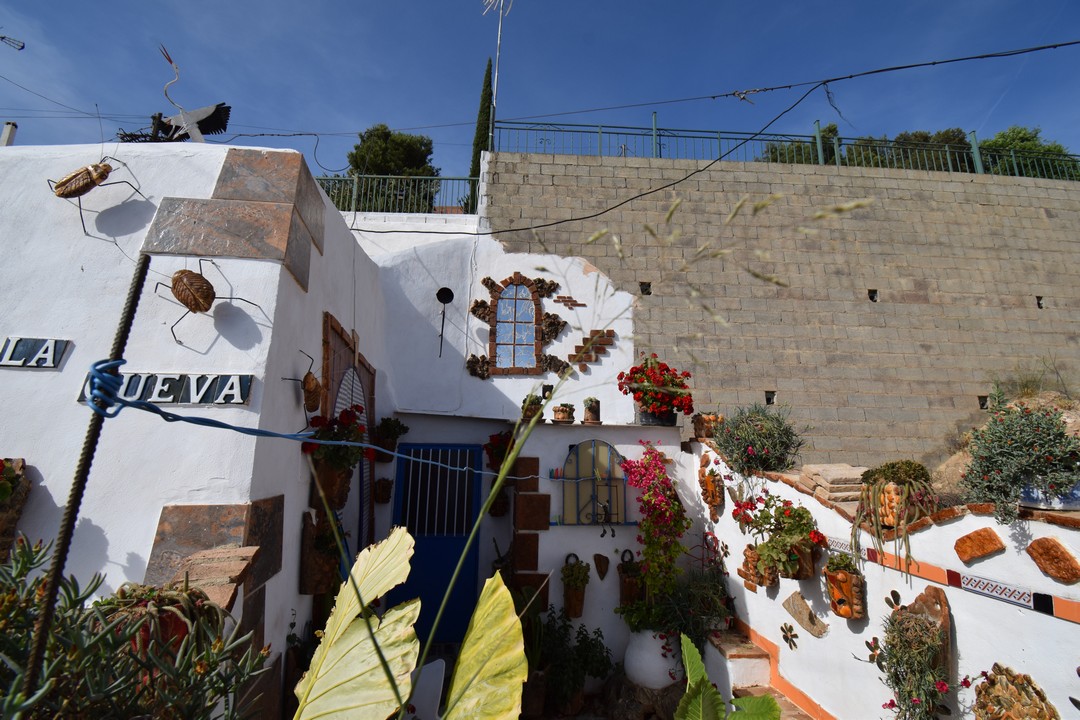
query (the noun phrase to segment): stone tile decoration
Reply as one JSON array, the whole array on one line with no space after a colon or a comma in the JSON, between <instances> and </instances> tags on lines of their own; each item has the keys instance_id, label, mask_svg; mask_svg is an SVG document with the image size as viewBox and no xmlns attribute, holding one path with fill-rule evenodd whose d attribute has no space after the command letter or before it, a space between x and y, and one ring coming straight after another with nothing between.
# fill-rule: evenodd
<instances>
[{"instance_id":1,"label":"stone tile decoration","mask_svg":"<svg viewBox=\"0 0 1080 720\"><path fill-rule=\"evenodd\" d=\"M154 541L144 578L144 584L160 586L172 579L184 559L198 552L223 546L240 547L243 543L247 525L249 506L242 504L229 505L170 505L162 508Z\"/></svg>"},{"instance_id":2,"label":"stone tile decoration","mask_svg":"<svg viewBox=\"0 0 1080 720\"><path fill-rule=\"evenodd\" d=\"M1048 701L1045 694L1029 675L1017 673L1010 668L995 662L985 680L975 687L975 704L973 709L975 716L981 720L1060 720L1061 716L1054 705Z\"/></svg>"},{"instance_id":3,"label":"stone tile decoration","mask_svg":"<svg viewBox=\"0 0 1080 720\"><path fill-rule=\"evenodd\" d=\"M795 591L783 602L783 606L799 625L813 636L819 639L828 633L829 625L816 614L809 606L806 600L799 591Z\"/></svg>"},{"instance_id":4,"label":"stone tile decoration","mask_svg":"<svg viewBox=\"0 0 1080 720\"><path fill-rule=\"evenodd\" d=\"M586 303L581 302L568 295L559 295L555 297L555 302L564 305L569 309L573 309L579 307L587 307Z\"/></svg>"},{"instance_id":5,"label":"stone tile decoration","mask_svg":"<svg viewBox=\"0 0 1080 720\"><path fill-rule=\"evenodd\" d=\"M197 552L183 559L170 581L170 585L185 584L203 590L211 601L227 610L231 609L236 597L239 585L247 580L251 566L259 554L259 548L251 546L244 547L226 546Z\"/></svg>"},{"instance_id":6,"label":"stone tile decoration","mask_svg":"<svg viewBox=\"0 0 1080 720\"><path fill-rule=\"evenodd\" d=\"M1033 595L1030 591L1003 584L995 581L964 574L955 573L959 576L959 582L956 586L974 593L997 599L1027 608L1033 608Z\"/></svg>"},{"instance_id":7,"label":"stone tile decoration","mask_svg":"<svg viewBox=\"0 0 1080 720\"><path fill-rule=\"evenodd\" d=\"M1065 584L1072 584L1080 580L1080 563L1058 539L1046 537L1034 540L1028 547L1026 551L1042 572L1059 582Z\"/></svg>"},{"instance_id":8,"label":"stone tile decoration","mask_svg":"<svg viewBox=\"0 0 1080 720\"><path fill-rule=\"evenodd\" d=\"M306 292L308 284L312 244L321 252L325 225L324 208L318 188L299 154L233 148L228 152L212 197L204 199L166 197L162 199L142 249L153 254L163 254L271 259L282 263Z\"/></svg>"},{"instance_id":9,"label":"stone tile decoration","mask_svg":"<svg viewBox=\"0 0 1080 720\"><path fill-rule=\"evenodd\" d=\"M1004 551L1006 546L997 533L991 528L982 528L962 536L954 544L954 549L960 560L966 564L970 564L975 561Z\"/></svg>"}]
</instances>

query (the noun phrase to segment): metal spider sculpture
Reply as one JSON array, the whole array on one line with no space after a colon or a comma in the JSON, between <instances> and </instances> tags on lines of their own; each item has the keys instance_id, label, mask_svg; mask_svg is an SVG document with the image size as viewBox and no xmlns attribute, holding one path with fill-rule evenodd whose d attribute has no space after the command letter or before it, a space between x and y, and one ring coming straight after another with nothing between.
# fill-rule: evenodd
<instances>
[{"instance_id":1,"label":"metal spider sculpture","mask_svg":"<svg viewBox=\"0 0 1080 720\"><path fill-rule=\"evenodd\" d=\"M171 332L177 344L185 344L176 336L175 327L190 313L203 313L208 312L215 300L239 300L261 309L259 305L249 300L237 296L217 297L213 286L202 273L202 262L209 262L217 267L215 261L199 258L199 273L185 269L178 270L173 274L171 285L160 282L155 285L155 293L158 287L164 286L170 289L175 299L188 309L170 328Z\"/></svg>"},{"instance_id":2,"label":"metal spider sculpture","mask_svg":"<svg viewBox=\"0 0 1080 720\"><path fill-rule=\"evenodd\" d=\"M299 382L303 393L304 403L304 408L308 413L312 413L318 410L320 406L324 389L321 382L312 371L314 363L314 358L302 350L298 351L309 358L310 362L308 370L302 378L287 378L283 377L282 380Z\"/></svg>"}]
</instances>

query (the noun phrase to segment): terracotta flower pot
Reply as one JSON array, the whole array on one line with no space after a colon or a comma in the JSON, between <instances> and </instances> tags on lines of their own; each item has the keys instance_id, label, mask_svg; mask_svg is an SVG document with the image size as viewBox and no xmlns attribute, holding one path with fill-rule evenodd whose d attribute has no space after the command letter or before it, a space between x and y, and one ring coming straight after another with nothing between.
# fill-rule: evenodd
<instances>
[{"instance_id":1,"label":"terracotta flower pot","mask_svg":"<svg viewBox=\"0 0 1080 720\"><path fill-rule=\"evenodd\" d=\"M509 497L504 486L499 492L494 499L488 514L493 517L503 517L509 512L510 506L510 502Z\"/></svg>"},{"instance_id":2,"label":"terracotta flower pot","mask_svg":"<svg viewBox=\"0 0 1080 720\"><path fill-rule=\"evenodd\" d=\"M397 444L397 439L385 439L374 437L371 443L376 446L375 455L376 462L385 463L392 462L395 456L392 453L396 452Z\"/></svg>"},{"instance_id":3,"label":"terracotta flower pot","mask_svg":"<svg viewBox=\"0 0 1080 720\"><path fill-rule=\"evenodd\" d=\"M840 617L847 619L862 619L865 615L864 582L862 574L852 573L844 570L834 571L825 570L825 576L830 598L830 606L833 612Z\"/></svg>"},{"instance_id":4,"label":"terracotta flower pot","mask_svg":"<svg viewBox=\"0 0 1080 720\"><path fill-rule=\"evenodd\" d=\"M332 510L341 510L345 506L350 489L354 468L340 469L321 460L315 460L315 466L317 483ZM312 487L311 507L322 508L322 503L318 495L318 490Z\"/></svg>"},{"instance_id":5,"label":"terracotta flower pot","mask_svg":"<svg viewBox=\"0 0 1080 720\"><path fill-rule=\"evenodd\" d=\"M386 504L391 501L394 484L393 480L386 478L380 478L374 481L373 490L373 498L375 503L382 504Z\"/></svg>"},{"instance_id":6,"label":"terracotta flower pot","mask_svg":"<svg viewBox=\"0 0 1080 720\"><path fill-rule=\"evenodd\" d=\"M796 569L793 573L789 573L781 572L779 576L783 577L797 579L809 579L815 576L815 547L803 544L792 546L791 552L798 556L798 565Z\"/></svg>"},{"instance_id":7,"label":"terracotta flower pot","mask_svg":"<svg viewBox=\"0 0 1080 720\"><path fill-rule=\"evenodd\" d=\"M569 618L574 619L582 617L585 592L585 588L575 588L564 585L564 610Z\"/></svg>"},{"instance_id":8,"label":"terracotta flower pot","mask_svg":"<svg viewBox=\"0 0 1080 720\"><path fill-rule=\"evenodd\" d=\"M744 550L744 560L737 572L739 576L748 581L761 586L768 587L778 583L779 577L776 569L771 567L767 568L763 571L758 571L758 564L760 557L754 545L747 545Z\"/></svg>"},{"instance_id":9,"label":"terracotta flower pot","mask_svg":"<svg viewBox=\"0 0 1080 720\"><path fill-rule=\"evenodd\" d=\"M601 424L600 404L598 400L595 404L584 406L584 411L583 424Z\"/></svg>"},{"instance_id":10,"label":"terracotta flower pot","mask_svg":"<svg viewBox=\"0 0 1080 720\"><path fill-rule=\"evenodd\" d=\"M534 405L528 405L522 408L522 420L525 422L529 422L534 416L539 415L541 416L538 422L542 422L542 410L543 406L539 404Z\"/></svg>"}]
</instances>

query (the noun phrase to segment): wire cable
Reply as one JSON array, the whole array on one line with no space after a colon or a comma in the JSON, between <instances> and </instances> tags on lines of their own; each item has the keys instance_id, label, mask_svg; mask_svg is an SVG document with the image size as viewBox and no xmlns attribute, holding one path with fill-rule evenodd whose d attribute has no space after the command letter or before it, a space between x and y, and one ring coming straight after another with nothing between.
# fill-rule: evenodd
<instances>
[{"instance_id":1,"label":"wire cable","mask_svg":"<svg viewBox=\"0 0 1080 720\"><path fill-rule=\"evenodd\" d=\"M377 450L410 461L456 471L469 472L474 471L472 467L456 467L447 464L390 451L370 443L315 438L312 433L280 433L264 429L243 427L208 418L181 415L170 412L150 402L126 399L120 394L124 379L117 371L127 361L121 360L103 360L92 363L89 375L89 388L88 405L99 418L114 418L125 408L132 408L158 415L167 423L180 422L198 426L231 431L251 437L280 439L309 444L363 448L373 454ZM495 477L499 473L480 470L475 472ZM527 479L508 475L506 479Z\"/></svg>"}]
</instances>

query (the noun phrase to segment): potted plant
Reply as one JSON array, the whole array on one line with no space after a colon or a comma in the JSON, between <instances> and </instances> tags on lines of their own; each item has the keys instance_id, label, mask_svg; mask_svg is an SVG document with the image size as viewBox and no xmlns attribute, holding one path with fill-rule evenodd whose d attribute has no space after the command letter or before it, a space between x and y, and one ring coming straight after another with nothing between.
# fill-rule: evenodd
<instances>
[{"instance_id":1,"label":"potted plant","mask_svg":"<svg viewBox=\"0 0 1080 720\"><path fill-rule=\"evenodd\" d=\"M754 403L749 407L738 408L733 416L727 418L719 417L713 437L714 441L730 467L744 478L762 472L782 472L792 467L804 443L800 433L788 420L788 409Z\"/></svg>"},{"instance_id":2,"label":"potted plant","mask_svg":"<svg viewBox=\"0 0 1080 720\"><path fill-rule=\"evenodd\" d=\"M1036 409L1018 403L996 411L985 425L972 431L969 447L972 460L961 479L968 502L994 502L994 517L1000 523L1012 522L1018 515L1018 504L1031 504L1041 507L1056 507L1069 509L1061 503L1068 501L1080 509L1080 438L1068 434L1061 412L1055 408Z\"/></svg>"},{"instance_id":3,"label":"potted plant","mask_svg":"<svg viewBox=\"0 0 1080 720\"><path fill-rule=\"evenodd\" d=\"M548 662L544 655L544 631L546 626L541 617L542 608L537 590L529 585L518 589L510 589L517 614L521 621L525 656L530 671L522 688L521 714L523 718L542 718L544 714L544 707L546 691L546 673Z\"/></svg>"},{"instance_id":4,"label":"potted plant","mask_svg":"<svg viewBox=\"0 0 1080 720\"><path fill-rule=\"evenodd\" d=\"M583 424L593 425L597 425L601 424L600 405L600 401L594 397L586 397L583 402L584 412Z\"/></svg>"},{"instance_id":5,"label":"potted plant","mask_svg":"<svg viewBox=\"0 0 1080 720\"><path fill-rule=\"evenodd\" d=\"M641 563L635 559L631 550L627 549L622 552L620 561L617 566L617 572L620 584L619 606L628 606L642 599L641 570Z\"/></svg>"},{"instance_id":6,"label":"potted plant","mask_svg":"<svg viewBox=\"0 0 1080 720\"><path fill-rule=\"evenodd\" d=\"M667 470L664 455L652 445L642 442L645 449L640 460L626 459L621 464L628 485L640 491L638 502L639 514L638 541L641 545L640 581L645 594L642 599L615 609L627 623L632 633L624 663L628 678L637 685L654 689L663 688L675 681L679 665L678 642L678 617L672 610L670 599L676 590L677 579L681 571L676 562L684 553L680 540L691 526Z\"/></svg>"},{"instance_id":7,"label":"potted plant","mask_svg":"<svg viewBox=\"0 0 1080 720\"><path fill-rule=\"evenodd\" d=\"M723 420L723 416L718 414L697 413L692 416L694 436L698 441L712 440L714 436L718 423Z\"/></svg>"},{"instance_id":8,"label":"potted plant","mask_svg":"<svg viewBox=\"0 0 1080 720\"><path fill-rule=\"evenodd\" d=\"M531 420L535 416L539 415L538 423L542 421L543 399L541 396L531 393L526 395L521 404L522 414L522 421L527 422Z\"/></svg>"},{"instance_id":9,"label":"potted plant","mask_svg":"<svg viewBox=\"0 0 1080 720\"><path fill-rule=\"evenodd\" d=\"M553 407L553 422L567 424L573 422L575 409L574 405L570 403L562 403Z\"/></svg>"},{"instance_id":10,"label":"potted plant","mask_svg":"<svg viewBox=\"0 0 1080 720\"><path fill-rule=\"evenodd\" d=\"M0 458L0 562L6 561L15 540L17 525L30 492L30 481L25 475L25 464L22 459Z\"/></svg>"},{"instance_id":11,"label":"potted plant","mask_svg":"<svg viewBox=\"0 0 1080 720\"><path fill-rule=\"evenodd\" d=\"M376 503L381 504L386 504L390 502L392 498L392 493L394 485L394 481L389 478L377 478L373 484L373 498Z\"/></svg>"},{"instance_id":12,"label":"potted plant","mask_svg":"<svg viewBox=\"0 0 1080 720\"><path fill-rule=\"evenodd\" d=\"M591 567L589 563L580 561L576 554L569 553L561 570L564 594L564 607L569 618L581 618L583 611L585 589L589 581Z\"/></svg>"},{"instance_id":13,"label":"potted plant","mask_svg":"<svg viewBox=\"0 0 1080 720\"><path fill-rule=\"evenodd\" d=\"M376 462L391 462L394 458L393 454L397 447L398 439L409 431L409 427L394 417L383 417L375 427L372 433L372 443L379 448L375 454Z\"/></svg>"},{"instance_id":14,"label":"potted plant","mask_svg":"<svg viewBox=\"0 0 1080 720\"><path fill-rule=\"evenodd\" d=\"M910 524L934 512L937 507L937 499L929 472L922 464L909 460L889 462L863 472L860 501L855 513L852 529L851 541L853 551L858 553L860 546L860 529L866 530L871 536L875 549L881 553L887 533L892 532L895 554L899 555L902 549L905 560L905 569L910 565L911 559L907 529Z\"/></svg>"},{"instance_id":15,"label":"potted plant","mask_svg":"<svg viewBox=\"0 0 1080 720\"><path fill-rule=\"evenodd\" d=\"M815 565L814 557L815 549L827 545L826 537L817 530L816 522L808 509L793 503L763 489L762 494L748 500L736 502L733 511L733 517L740 525L744 532L748 531L757 538L757 543L744 553L746 573L760 576L763 582L751 581L765 586L772 584L776 575L798 579L813 577Z\"/></svg>"},{"instance_id":16,"label":"potted plant","mask_svg":"<svg viewBox=\"0 0 1080 720\"><path fill-rule=\"evenodd\" d=\"M866 643L870 651L870 659L884 675L883 682L893 692L893 698L882 707L895 711L897 720L933 720L939 716L939 705L949 689L947 670L941 663L942 649L949 641L939 624L925 615L894 604L894 610L885 620L883 639L874 638Z\"/></svg>"},{"instance_id":17,"label":"potted plant","mask_svg":"<svg viewBox=\"0 0 1080 720\"><path fill-rule=\"evenodd\" d=\"M681 372L660 361L655 353L647 356L642 354L641 363L618 375L618 388L625 395L631 395L638 406L641 424L669 426L675 425L677 411L689 416L694 412L693 401L687 382L691 374L685 371Z\"/></svg>"},{"instance_id":18,"label":"potted plant","mask_svg":"<svg viewBox=\"0 0 1080 720\"><path fill-rule=\"evenodd\" d=\"M857 566L854 556L847 553L830 553L826 565L824 574L832 611L840 617L847 619L860 619L865 617L865 587L864 578Z\"/></svg>"},{"instance_id":19,"label":"potted plant","mask_svg":"<svg viewBox=\"0 0 1080 720\"><path fill-rule=\"evenodd\" d=\"M318 485L332 510L339 510L344 507L348 494L353 470L362 458L374 460L374 450L358 446L365 440L366 428L360 421L363 409L359 404L342 410L337 417L315 416L310 419L310 424L314 431L310 436L311 440L357 443L356 445L330 445L307 441L301 444L302 453L311 455L315 466ZM322 507L322 502L313 497L312 507Z\"/></svg>"},{"instance_id":20,"label":"potted plant","mask_svg":"<svg viewBox=\"0 0 1080 720\"><path fill-rule=\"evenodd\" d=\"M495 472L499 472L504 461L513 443L513 433L508 430L490 435L488 441L482 445L486 456L489 469Z\"/></svg>"},{"instance_id":21,"label":"potted plant","mask_svg":"<svg viewBox=\"0 0 1080 720\"><path fill-rule=\"evenodd\" d=\"M583 624L574 628L570 618L562 609L557 610L553 605L549 609L543 632L543 663L546 668L546 689L550 708L560 715L577 715L584 704L584 685L587 677L605 679L612 671L611 654L604 641L603 635L599 627L590 633Z\"/></svg>"}]
</instances>

